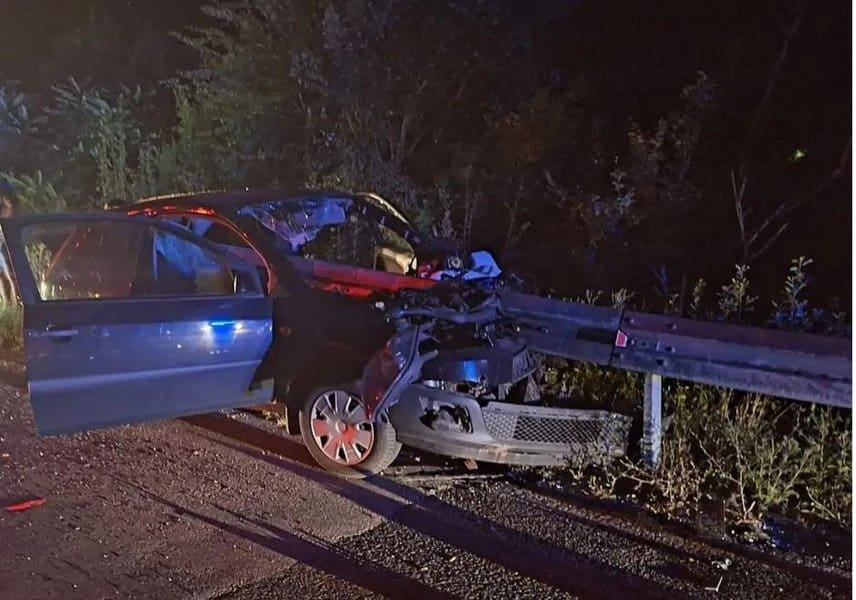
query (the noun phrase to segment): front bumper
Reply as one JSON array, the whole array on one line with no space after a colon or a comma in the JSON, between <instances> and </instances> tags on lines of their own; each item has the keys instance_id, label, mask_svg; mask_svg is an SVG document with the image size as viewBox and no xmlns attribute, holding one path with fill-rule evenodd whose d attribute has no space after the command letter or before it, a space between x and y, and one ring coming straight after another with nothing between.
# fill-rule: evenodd
<instances>
[{"instance_id":1,"label":"front bumper","mask_svg":"<svg viewBox=\"0 0 856 600\"><path fill-rule=\"evenodd\" d=\"M578 460L588 462L623 456L626 452L631 417L605 411L566 409L496 402L482 406L472 397L416 384L407 388L398 402L388 412L401 444L443 455L495 463L536 466L561 466ZM425 423L425 416L443 407L451 408L459 413L465 410L467 425L463 430L437 430Z\"/></svg>"}]
</instances>

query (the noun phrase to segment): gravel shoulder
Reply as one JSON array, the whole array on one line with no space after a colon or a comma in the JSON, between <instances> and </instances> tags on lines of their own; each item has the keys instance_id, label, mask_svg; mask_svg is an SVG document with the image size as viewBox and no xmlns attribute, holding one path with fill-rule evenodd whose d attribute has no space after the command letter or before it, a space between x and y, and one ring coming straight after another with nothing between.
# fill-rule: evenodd
<instances>
[{"instance_id":1,"label":"gravel shoulder","mask_svg":"<svg viewBox=\"0 0 856 600\"><path fill-rule=\"evenodd\" d=\"M28 402L16 385L0 385L0 502L4 505L36 496L47 499L43 505L18 513L0 512L0 598L210 598L250 600L303 597L372 598L376 597L667 598L849 597L849 567L801 568L778 558L705 541L537 493L498 477L375 478L365 482L346 482L314 468L303 446L258 419L220 414L58 438L40 438L34 434Z\"/></svg>"},{"instance_id":2,"label":"gravel shoulder","mask_svg":"<svg viewBox=\"0 0 856 600\"><path fill-rule=\"evenodd\" d=\"M124 597L143 598L212 597L229 588L279 573L317 548L377 526L384 519L303 475L248 457L204 428L204 418L196 424L175 421L58 438L38 438L32 427L28 403L17 388L2 387L0 393L0 501L4 505L34 497L46 498L45 504L21 513L0 512L0 595L4 598L87 598ZM270 543L270 531L247 519L263 520L265 524L291 536L290 546L281 535L276 545ZM309 460L301 446L285 441L296 460Z\"/></svg>"}]
</instances>

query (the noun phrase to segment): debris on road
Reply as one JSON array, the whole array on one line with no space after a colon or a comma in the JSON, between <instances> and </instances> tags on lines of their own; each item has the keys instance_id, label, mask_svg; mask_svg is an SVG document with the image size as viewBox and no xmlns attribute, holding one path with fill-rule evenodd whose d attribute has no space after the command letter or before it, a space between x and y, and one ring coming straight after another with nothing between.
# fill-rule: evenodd
<instances>
[{"instance_id":1,"label":"debris on road","mask_svg":"<svg viewBox=\"0 0 856 600\"><path fill-rule=\"evenodd\" d=\"M723 576L720 576L717 585L714 587L704 587L705 591L708 591L719 592L721 584L723 580Z\"/></svg>"},{"instance_id":2,"label":"debris on road","mask_svg":"<svg viewBox=\"0 0 856 600\"><path fill-rule=\"evenodd\" d=\"M728 569L731 565L731 561L727 556L724 560L720 561L714 560L712 564L723 571Z\"/></svg>"},{"instance_id":3,"label":"debris on road","mask_svg":"<svg viewBox=\"0 0 856 600\"><path fill-rule=\"evenodd\" d=\"M46 500L43 498L34 498L32 499L13 504L5 506L5 510L9 512L19 512L27 510L44 504Z\"/></svg>"}]
</instances>

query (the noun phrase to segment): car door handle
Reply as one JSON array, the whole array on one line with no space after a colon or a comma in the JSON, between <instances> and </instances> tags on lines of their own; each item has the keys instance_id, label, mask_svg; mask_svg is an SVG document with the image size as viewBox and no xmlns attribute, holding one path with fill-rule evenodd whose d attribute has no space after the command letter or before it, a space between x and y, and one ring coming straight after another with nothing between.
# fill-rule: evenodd
<instances>
[{"instance_id":1,"label":"car door handle","mask_svg":"<svg viewBox=\"0 0 856 600\"><path fill-rule=\"evenodd\" d=\"M80 333L78 329L54 329L49 327L42 331L33 333L33 337L42 338L49 338L58 341L64 341L76 336Z\"/></svg>"}]
</instances>

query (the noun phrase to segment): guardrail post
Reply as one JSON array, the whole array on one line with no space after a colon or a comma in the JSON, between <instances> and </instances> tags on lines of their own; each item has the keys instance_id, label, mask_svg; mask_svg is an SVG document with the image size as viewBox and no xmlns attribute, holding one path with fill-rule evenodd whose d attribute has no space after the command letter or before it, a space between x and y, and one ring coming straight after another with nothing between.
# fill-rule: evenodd
<instances>
[{"instance_id":1,"label":"guardrail post","mask_svg":"<svg viewBox=\"0 0 856 600\"><path fill-rule=\"evenodd\" d=\"M647 465L653 469L658 468L660 461L662 438L662 378L659 374L645 373L644 385L643 415L641 448L643 458Z\"/></svg>"}]
</instances>

